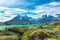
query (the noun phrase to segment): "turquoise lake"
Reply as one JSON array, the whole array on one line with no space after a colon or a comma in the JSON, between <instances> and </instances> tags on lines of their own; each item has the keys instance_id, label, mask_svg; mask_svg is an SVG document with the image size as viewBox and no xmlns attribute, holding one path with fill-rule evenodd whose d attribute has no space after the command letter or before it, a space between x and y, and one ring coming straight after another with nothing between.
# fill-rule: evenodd
<instances>
[{"instance_id":1,"label":"turquoise lake","mask_svg":"<svg viewBox=\"0 0 60 40\"><path fill-rule=\"evenodd\" d=\"M19 24L17 25L10 25L0 26L0 30L5 29L3 28L7 28L18 27L24 27L24 26L28 27L40 25L38 24Z\"/></svg>"}]
</instances>

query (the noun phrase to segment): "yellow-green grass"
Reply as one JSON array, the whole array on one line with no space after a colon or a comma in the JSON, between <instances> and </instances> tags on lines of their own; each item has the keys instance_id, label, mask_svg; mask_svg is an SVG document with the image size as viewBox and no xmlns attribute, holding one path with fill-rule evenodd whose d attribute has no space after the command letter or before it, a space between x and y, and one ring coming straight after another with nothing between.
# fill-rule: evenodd
<instances>
[{"instance_id":1,"label":"yellow-green grass","mask_svg":"<svg viewBox=\"0 0 60 40\"><path fill-rule=\"evenodd\" d=\"M20 33L22 32L23 34L21 37L22 38L22 40L30 40L30 37L33 37L34 38L34 40L41 40L38 38L39 34L41 36L43 35L43 37L46 37L46 38L43 38L44 40L60 40L60 23L50 23L50 24L42 25L42 26L39 26L39 25L38 26L31 26L31 27L28 26L28 27L20 27L20 28L17 28L17 27L11 28ZM9 38L5 40L9 40L10 37L10 40L15 40L14 38L17 38L16 40L19 40L19 38L17 36L14 36L14 37L11 36L5 36L5 37L4 36L0 36L1 40L3 40L6 37L6 38ZM8 32L9 29L5 29L3 31L5 33L5 32ZM35 34L37 37L34 37ZM47 38L46 36L48 36ZM43 34L41 35L41 34ZM41 27L42 27L42 28ZM20 35L19 35L20 36ZM3 37L4 37L4 38ZM13 39L12 39L13 38ZM32 40L33 40L33 39Z\"/></svg>"},{"instance_id":2,"label":"yellow-green grass","mask_svg":"<svg viewBox=\"0 0 60 40\"><path fill-rule=\"evenodd\" d=\"M0 40L17 40L20 39L16 36L0 36Z\"/></svg>"}]
</instances>

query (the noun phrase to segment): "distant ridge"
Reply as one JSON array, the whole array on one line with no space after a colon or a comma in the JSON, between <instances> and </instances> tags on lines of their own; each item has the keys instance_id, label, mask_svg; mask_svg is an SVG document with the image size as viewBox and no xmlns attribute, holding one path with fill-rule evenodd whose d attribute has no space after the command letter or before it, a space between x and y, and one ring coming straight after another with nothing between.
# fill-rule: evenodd
<instances>
[{"instance_id":1,"label":"distant ridge","mask_svg":"<svg viewBox=\"0 0 60 40\"><path fill-rule=\"evenodd\" d=\"M50 15L49 16L45 15L42 15L42 18L34 19L31 17L26 16L28 15L22 16L18 15L14 18L12 20L6 21L9 22L35 22L46 23L53 22L60 21L60 15L58 13L57 15L59 16L55 17Z\"/></svg>"}]
</instances>

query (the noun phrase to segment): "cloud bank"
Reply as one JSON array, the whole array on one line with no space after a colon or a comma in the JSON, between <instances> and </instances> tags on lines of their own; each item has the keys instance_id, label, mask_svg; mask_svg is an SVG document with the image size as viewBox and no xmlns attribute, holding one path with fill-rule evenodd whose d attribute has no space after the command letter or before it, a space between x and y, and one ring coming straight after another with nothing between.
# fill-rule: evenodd
<instances>
[{"instance_id":1,"label":"cloud bank","mask_svg":"<svg viewBox=\"0 0 60 40\"><path fill-rule=\"evenodd\" d=\"M10 6L21 5L19 6L23 5L28 6L26 5L31 5L33 3L30 3L26 1L26 2L22 0L20 0L22 3L19 2L19 0L8 0L10 1L6 0L0 0L0 22L4 22L8 21L12 19L18 15L23 15L28 14L26 15L35 19L41 18L43 14L44 15L48 15L47 16L51 15L55 17L57 17L56 14L60 14L60 2L49 2L51 3L41 5L35 6L35 9L33 10L29 10L18 8L13 7L15 8L13 8L7 7Z\"/></svg>"},{"instance_id":2,"label":"cloud bank","mask_svg":"<svg viewBox=\"0 0 60 40\"><path fill-rule=\"evenodd\" d=\"M26 0L0 0L0 6L7 7L19 8L24 8L25 7L33 4L33 2L29 2Z\"/></svg>"},{"instance_id":3,"label":"cloud bank","mask_svg":"<svg viewBox=\"0 0 60 40\"><path fill-rule=\"evenodd\" d=\"M44 15L48 15L46 16L51 15L55 17L57 17L56 13L57 14L60 14L60 2L50 2L52 3L44 4L39 6L35 6L35 10L32 10L33 13L38 14L34 16L30 16L35 18L38 19L36 18L41 18L43 14Z\"/></svg>"},{"instance_id":4,"label":"cloud bank","mask_svg":"<svg viewBox=\"0 0 60 40\"><path fill-rule=\"evenodd\" d=\"M22 14L27 12L27 10L15 8L12 8L0 7L0 22L3 22L8 21L12 19L18 15Z\"/></svg>"}]
</instances>

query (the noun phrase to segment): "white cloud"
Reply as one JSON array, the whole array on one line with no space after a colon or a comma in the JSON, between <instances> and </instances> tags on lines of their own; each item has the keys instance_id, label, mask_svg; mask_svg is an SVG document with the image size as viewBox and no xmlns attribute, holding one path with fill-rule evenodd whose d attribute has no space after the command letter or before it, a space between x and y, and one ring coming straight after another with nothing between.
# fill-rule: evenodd
<instances>
[{"instance_id":1,"label":"white cloud","mask_svg":"<svg viewBox=\"0 0 60 40\"><path fill-rule=\"evenodd\" d=\"M11 11L22 12L28 12L26 10L17 8L12 8L4 7L0 6L0 10Z\"/></svg>"},{"instance_id":2,"label":"white cloud","mask_svg":"<svg viewBox=\"0 0 60 40\"><path fill-rule=\"evenodd\" d=\"M0 0L0 6L9 7L15 7L19 6L19 8L25 7L26 6L34 4L31 2L31 3L26 0Z\"/></svg>"},{"instance_id":3,"label":"white cloud","mask_svg":"<svg viewBox=\"0 0 60 40\"><path fill-rule=\"evenodd\" d=\"M7 6L16 5L14 4L18 1L16 0L0 0L0 6Z\"/></svg>"},{"instance_id":4,"label":"white cloud","mask_svg":"<svg viewBox=\"0 0 60 40\"><path fill-rule=\"evenodd\" d=\"M32 11L32 12L37 14L36 17L38 18L43 16L41 15L46 15L44 14L49 15L51 15L55 17L56 17L56 14L60 14L60 6L58 6L59 4L59 2L55 3L56 2L52 2L48 4L44 4L39 6L34 7L37 9L33 10ZM55 4L55 5L52 4L56 3Z\"/></svg>"},{"instance_id":5,"label":"white cloud","mask_svg":"<svg viewBox=\"0 0 60 40\"><path fill-rule=\"evenodd\" d=\"M58 6L60 5L60 2L53 2L49 3L49 5Z\"/></svg>"},{"instance_id":6,"label":"white cloud","mask_svg":"<svg viewBox=\"0 0 60 40\"><path fill-rule=\"evenodd\" d=\"M0 22L3 22L8 21L12 19L18 15L22 14L27 12L27 10L15 8L12 8L0 7Z\"/></svg>"},{"instance_id":7,"label":"white cloud","mask_svg":"<svg viewBox=\"0 0 60 40\"><path fill-rule=\"evenodd\" d=\"M0 22L5 22L10 20L14 18L15 17L17 16L15 15L8 15L10 16L6 15L0 15Z\"/></svg>"},{"instance_id":8,"label":"white cloud","mask_svg":"<svg viewBox=\"0 0 60 40\"><path fill-rule=\"evenodd\" d=\"M32 17L34 19L40 18L40 15L37 15L27 14L28 17Z\"/></svg>"}]
</instances>

